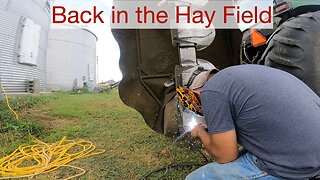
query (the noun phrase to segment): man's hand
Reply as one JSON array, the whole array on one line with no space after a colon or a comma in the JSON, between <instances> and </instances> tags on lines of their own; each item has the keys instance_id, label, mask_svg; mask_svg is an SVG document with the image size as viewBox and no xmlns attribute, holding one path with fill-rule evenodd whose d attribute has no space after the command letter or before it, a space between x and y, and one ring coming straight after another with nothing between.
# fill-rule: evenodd
<instances>
[{"instance_id":1,"label":"man's hand","mask_svg":"<svg viewBox=\"0 0 320 180\"><path fill-rule=\"evenodd\" d=\"M206 126L202 124L198 124L200 125L195 126L193 130L191 132L191 136L196 138L197 137L201 136L201 134L206 133Z\"/></svg>"},{"instance_id":2,"label":"man's hand","mask_svg":"<svg viewBox=\"0 0 320 180\"><path fill-rule=\"evenodd\" d=\"M200 138L206 150L217 162L222 163L227 163L237 159L238 155L238 148L235 130L231 130L226 132L215 134L209 135L204 126L200 124L201 125L198 125L193 129L191 133L192 137L196 137Z\"/></svg>"}]
</instances>

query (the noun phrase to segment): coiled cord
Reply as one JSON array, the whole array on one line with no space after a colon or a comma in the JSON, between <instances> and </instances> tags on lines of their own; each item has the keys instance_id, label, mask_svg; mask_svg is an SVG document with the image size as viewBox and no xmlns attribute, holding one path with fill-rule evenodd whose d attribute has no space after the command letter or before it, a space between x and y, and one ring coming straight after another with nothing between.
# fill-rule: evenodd
<instances>
[{"instance_id":1,"label":"coiled cord","mask_svg":"<svg viewBox=\"0 0 320 180\"><path fill-rule=\"evenodd\" d=\"M82 175L86 172L84 169L74 166L67 164L75 160L99 154L106 152L103 150L96 152L92 152L97 148L92 142L84 140L80 140L76 141L72 140L67 140L67 137L65 137L60 141L51 144L45 143L32 136L29 130L30 137L34 139L34 144L30 145L22 145L17 148L14 152L7 156L0 159L0 173L1 175L0 180L5 179L12 179L32 177L37 175L51 172L56 170L62 167L70 167L74 169L80 170L81 172L73 176L64 179L66 180L77 177ZM6 103L8 107L15 116L17 120L19 120L19 116L11 107L5 90L1 83L0 84L2 88L6 99Z\"/></svg>"}]
</instances>

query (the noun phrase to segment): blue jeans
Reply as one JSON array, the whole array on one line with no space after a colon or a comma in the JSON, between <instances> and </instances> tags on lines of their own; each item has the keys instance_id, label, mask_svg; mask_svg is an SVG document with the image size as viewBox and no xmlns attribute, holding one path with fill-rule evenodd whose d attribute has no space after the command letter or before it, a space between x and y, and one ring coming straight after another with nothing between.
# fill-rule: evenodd
<instances>
[{"instance_id":1,"label":"blue jeans","mask_svg":"<svg viewBox=\"0 0 320 180\"><path fill-rule=\"evenodd\" d=\"M255 156L248 152L232 162L224 164L220 164L215 162L208 164L196 170L190 174L186 177L186 180L200 180L200 179L204 180L208 179L209 180L216 179L227 180L244 179L248 180L252 179L267 180L279 180L279 178L270 175L265 172L260 170L256 165L256 161L257 159Z\"/></svg>"}]
</instances>

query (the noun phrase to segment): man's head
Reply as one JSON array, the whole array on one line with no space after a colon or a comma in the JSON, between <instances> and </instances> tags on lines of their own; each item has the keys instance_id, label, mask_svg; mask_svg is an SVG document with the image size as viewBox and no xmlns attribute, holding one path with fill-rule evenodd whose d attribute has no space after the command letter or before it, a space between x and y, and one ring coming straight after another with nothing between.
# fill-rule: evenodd
<instances>
[{"instance_id":1,"label":"man's head","mask_svg":"<svg viewBox=\"0 0 320 180\"><path fill-rule=\"evenodd\" d=\"M200 115L202 115L202 108L200 100L200 90L205 84L208 80L211 77L216 73L220 71L213 65L210 62L203 60L200 59L197 66L186 71L183 76L184 87L180 87L176 88L179 101L186 107L191 110Z\"/></svg>"},{"instance_id":2,"label":"man's head","mask_svg":"<svg viewBox=\"0 0 320 180\"><path fill-rule=\"evenodd\" d=\"M205 84L208 80L210 78L216 73L219 72L219 69L218 69L213 65L209 62L205 60L199 59L198 62L198 66L192 69L185 77L185 82L187 82L186 87L193 91L194 92L198 95L200 95L200 90Z\"/></svg>"}]
</instances>

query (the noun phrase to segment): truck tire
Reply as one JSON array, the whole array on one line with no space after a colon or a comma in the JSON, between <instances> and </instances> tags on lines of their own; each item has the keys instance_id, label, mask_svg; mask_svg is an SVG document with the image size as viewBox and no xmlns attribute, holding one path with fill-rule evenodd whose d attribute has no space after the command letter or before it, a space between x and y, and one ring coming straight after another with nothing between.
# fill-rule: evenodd
<instances>
[{"instance_id":1,"label":"truck tire","mask_svg":"<svg viewBox=\"0 0 320 180\"><path fill-rule=\"evenodd\" d=\"M292 74L297 77L304 82L320 96L320 26L320 11L316 11L318 12L307 13L290 19L283 23L273 34L268 41L268 45L261 59L267 67L268 66L283 70Z\"/></svg>"}]
</instances>

